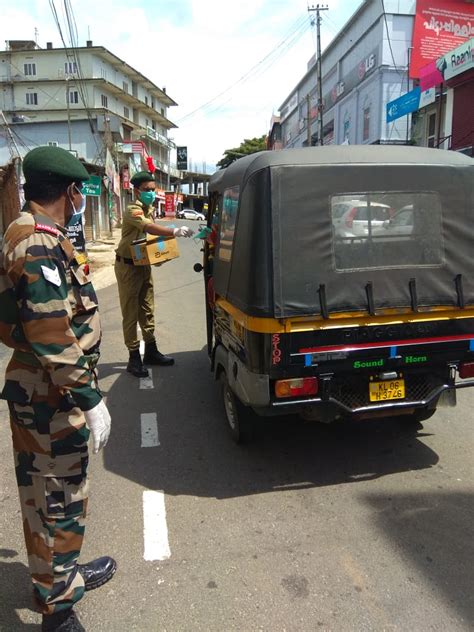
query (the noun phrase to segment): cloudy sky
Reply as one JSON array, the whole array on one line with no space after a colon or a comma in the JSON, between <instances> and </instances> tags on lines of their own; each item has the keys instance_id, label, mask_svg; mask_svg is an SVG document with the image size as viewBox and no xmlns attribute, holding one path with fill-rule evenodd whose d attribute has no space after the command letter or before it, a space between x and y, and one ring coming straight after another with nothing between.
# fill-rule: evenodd
<instances>
[{"instance_id":1,"label":"cloudy sky","mask_svg":"<svg viewBox=\"0 0 474 632\"><path fill-rule=\"evenodd\" d=\"M158 87L166 87L168 93L179 105L168 110L169 119L179 126L169 134L178 145L188 145L188 156L196 167L209 166L220 160L225 149L238 146L244 138L252 138L267 133L271 116L305 73L308 60L316 51L316 29L311 23L307 0L113 0L69 0L76 20L79 45L84 45L89 36L96 45L104 46L152 80ZM56 48L62 45L58 29L54 21L51 6L53 2L65 34L64 0L16 0L3 5L0 23L0 42L11 39L35 39L42 48L50 40ZM322 43L324 48L359 6L362 0L326 0L329 10L322 13Z\"/></svg>"}]
</instances>

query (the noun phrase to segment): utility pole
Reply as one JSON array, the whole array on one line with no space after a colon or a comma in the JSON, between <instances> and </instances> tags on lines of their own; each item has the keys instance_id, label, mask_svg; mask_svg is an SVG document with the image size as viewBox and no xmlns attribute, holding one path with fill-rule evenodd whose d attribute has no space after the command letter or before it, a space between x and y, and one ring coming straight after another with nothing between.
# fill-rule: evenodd
<instances>
[{"instance_id":1,"label":"utility pole","mask_svg":"<svg viewBox=\"0 0 474 632\"><path fill-rule=\"evenodd\" d=\"M410 90L410 73L411 53L414 47L408 47L407 50L407 94ZM406 144L408 144L411 136L410 131L410 127L411 115L407 113L407 119L406 140Z\"/></svg>"},{"instance_id":2,"label":"utility pole","mask_svg":"<svg viewBox=\"0 0 474 632\"><path fill-rule=\"evenodd\" d=\"M66 95L67 109L68 131L69 150L70 152L72 148L71 137L71 131L70 110L70 100L69 83L69 79L70 79L69 75L66 75Z\"/></svg>"},{"instance_id":3,"label":"utility pole","mask_svg":"<svg viewBox=\"0 0 474 632\"><path fill-rule=\"evenodd\" d=\"M328 9L327 5L322 5L318 4L315 6L308 7L308 12L316 12L317 42L317 73L318 95L318 139L319 145L323 145L323 110L322 87L322 75L321 52L321 40L320 33L321 17L320 12Z\"/></svg>"}]
</instances>

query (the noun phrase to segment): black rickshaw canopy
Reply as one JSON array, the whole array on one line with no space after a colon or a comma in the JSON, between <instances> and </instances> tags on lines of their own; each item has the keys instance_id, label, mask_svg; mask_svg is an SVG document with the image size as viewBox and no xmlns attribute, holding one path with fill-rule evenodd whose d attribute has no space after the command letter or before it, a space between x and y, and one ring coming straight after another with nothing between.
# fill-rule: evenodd
<instances>
[{"instance_id":1,"label":"black rickshaw canopy","mask_svg":"<svg viewBox=\"0 0 474 632\"><path fill-rule=\"evenodd\" d=\"M245 157L213 175L209 184L210 199L217 200L218 239L213 268L215 292L248 315L279 318L313 315L329 316L333 314L356 311L372 313L391 308L417 310L433 307L474 307L474 160L459 153L434 149L393 146L328 146L263 152ZM399 219L406 222L398 228Z\"/></svg>"}]
</instances>

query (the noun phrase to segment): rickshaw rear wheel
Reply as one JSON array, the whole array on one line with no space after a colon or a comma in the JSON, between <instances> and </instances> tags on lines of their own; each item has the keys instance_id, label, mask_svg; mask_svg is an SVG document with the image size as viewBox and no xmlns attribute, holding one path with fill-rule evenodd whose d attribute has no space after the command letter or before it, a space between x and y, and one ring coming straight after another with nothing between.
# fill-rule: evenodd
<instances>
[{"instance_id":1,"label":"rickshaw rear wheel","mask_svg":"<svg viewBox=\"0 0 474 632\"><path fill-rule=\"evenodd\" d=\"M248 443L253 439L255 426L255 419L256 415L250 407L244 405L238 398L232 390L229 385L226 373L223 370L220 375L220 379L222 391L222 396L228 429L234 441L238 444L243 444Z\"/></svg>"}]
</instances>

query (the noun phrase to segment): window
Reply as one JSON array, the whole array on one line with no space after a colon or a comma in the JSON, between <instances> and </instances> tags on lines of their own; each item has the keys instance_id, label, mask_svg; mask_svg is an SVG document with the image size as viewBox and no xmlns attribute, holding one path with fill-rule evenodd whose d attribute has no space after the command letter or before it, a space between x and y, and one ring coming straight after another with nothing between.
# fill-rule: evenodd
<instances>
[{"instance_id":1,"label":"window","mask_svg":"<svg viewBox=\"0 0 474 632\"><path fill-rule=\"evenodd\" d=\"M126 93L128 93L129 89L129 86L127 82L123 81L123 91Z\"/></svg>"},{"instance_id":2,"label":"window","mask_svg":"<svg viewBox=\"0 0 474 632\"><path fill-rule=\"evenodd\" d=\"M155 102L154 98L151 98L151 106L154 110L155 108Z\"/></svg>"},{"instance_id":3,"label":"window","mask_svg":"<svg viewBox=\"0 0 474 632\"><path fill-rule=\"evenodd\" d=\"M161 114L164 118L165 116L165 109L163 108L161 108Z\"/></svg>"},{"instance_id":4,"label":"window","mask_svg":"<svg viewBox=\"0 0 474 632\"><path fill-rule=\"evenodd\" d=\"M79 102L79 98L78 91L73 90L69 90L68 94L69 96L69 103L72 104L78 104Z\"/></svg>"},{"instance_id":5,"label":"window","mask_svg":"<svg viewBox=\"0 0 474 632\"><path fill-rule=\"evenodd\" d=\"M59 146L58 141L48 141L47 145L50 146L54 147L58 147Z\"/></svg>"},{"instance_id":6,"label":"window","mask_svg":"<svg viewBox=\"0 0 474 632\"><path fill-rule=\"evenodd\" d=\"M27 76L36 76L36 64L34 63L25 63L24 66L24 75Z\"/></svg>"},{"instance_id":7,"label":"window","mask_svg":"<svg viewBox=\"0 0 474 632\"><path fill-rule=\"evenodd\" d=\"M101 77L105 79L107 78L107 73L105 68L101 67Z\"/></svg>"},{"instance_id":8,"label":"window","mask_svg":"<svg viewBox=\"0 0 474 632\"><path fill-rule=\"evenodd\" d=\"M77 67L76 62L65 62L65 74L68 75L77 74Z\"/></svg>"},{"instance_id":9,"label":"window","mask_svg":"<svg viewBox=\"0 0 474 632\"><path fill-rule=\"evenodd\" d=\"M126 118L130 118L130 114L129 109L128 107L124 106L124 117Z\"/></svg>"},{"instance_id":10,"label":"window","mask_svg":"<svg viewBox=\"0 0 474 632\"><path fill-rule=\"evenodd\" d=\"M369 105L364 108L363 113L363 136L362 140L365 141L369 140L370 134L370 109L371 111L370 105Z\"/></svg>"},{"instance_id":11,"label":"window","mask_svg":"<svg viewBox=\"0 0 474 632\"><path fill-rule=\"evenodd\" d=\"M427 147L435 147L436 131L436 113L431 113L428 118L427 133Z\"/></svg>"},{"instance_id":12,"label":"window","mask_svg":"<svg viewBox=\"0 0 474 632\"><path fill-rule=\"evenodd\" d=\"M239 187L237 186L225 190L223 198L219 246L219 259L226 261L231 261L232 248L236 223L239 198Z\"/></svg>"},{"instance_id":13,"label":"window","mask_svg":"<svg viewBox=\"0 0 474 632\"><path fill-rule=\"evenodd\" d=\"M101 97L101 103L104 108L107 108L108 106L108 98L107 96L102 94Z\"/></svg>"},{"instance_id":14,"label":"window","mask_svg":"<svg viewBox=\"0 0 474 632\"><path fill-rule=\"evenodd\" d=\"M418 191L408 192L377 192L348 194L332 196L331 203L335 266L337 270L378 269L411 266L438 266L442 264L444 256L444 249L442 235L442 211L440 198L437 193Z\"/></svg>"},{"instance_id":15,"label":"window","mask_svg":"<svg viewBox=\"0 0 474 632\"><path fill-rule=\"evenodd\" d=\"M148 96L145 96L145 104L148 105Z\"/></svg>"},{"instance_id":16,"label":"window","mask_svg":"<svg viewBox=\"0 0 474 632\"><path fill-rule=\"evenodd\" d=\"M26 94L26 104L29 105L38 105L38 94L34 92L31 92Z\"/></svg>"}]
</instances>

